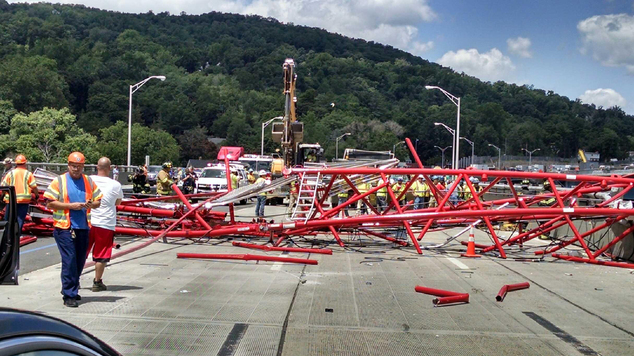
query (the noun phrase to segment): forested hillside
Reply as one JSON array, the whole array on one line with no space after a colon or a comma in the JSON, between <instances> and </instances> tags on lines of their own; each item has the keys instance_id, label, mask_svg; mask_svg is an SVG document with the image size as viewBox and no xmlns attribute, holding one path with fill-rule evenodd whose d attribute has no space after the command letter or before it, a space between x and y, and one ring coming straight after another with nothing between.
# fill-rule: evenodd
<instances>
[{"instance_id":1,"label":"forested hillside","mask_svg":"<svg viewBox=\"0 0 634 356\"><path fill-rule=\"evenodd\" d=\"M424 90L424 85L437 85L462 98L461 134L474 141L477 155L497 154L487 143L498 145L509 154L520 154L521 147L540 148L539 154L573 157L578 148L601 151L602 159L623 158L634 147L632 118L618 108L599 108L527 86L483 82L393 48L361 40L355 40L317 29L281 23L269 18L213 13L198 16L145 13L140 15L103 11L80 6L11 4L0 0L0 150L6 154L18 151L30 153L36 159L58 160L67 151L95 141L92 155L107 154L117 163L125 163L129 86L153 75L165 75L166 81L151 80L133 95L133 163L141 163L147 153L157 162L166 159L183 162L188 158L213 157L215 148L205 137L226 137L226 144L244 146L248 152L259 152L261 122L283 114L282 65L285 58L293 58L297 64L298 118L306 124L305 142L320 142L326 149L326 157L334 157L334 137L346 132L352 133L341 146L387 151L405 137L419 139L418 150L425 162L439 162L434 145L450 146L450 135L432 124L439 121L455 127L456 108L441 92ZM266 152L271 152L277 147L267 135ZM37 156L46 146L50 157ZM464 145L461 151L468 156L471 150ZM45 107L59 110L41 111ZM67 124L55 127L57 121Z\"/></svg>"}]
</instances>

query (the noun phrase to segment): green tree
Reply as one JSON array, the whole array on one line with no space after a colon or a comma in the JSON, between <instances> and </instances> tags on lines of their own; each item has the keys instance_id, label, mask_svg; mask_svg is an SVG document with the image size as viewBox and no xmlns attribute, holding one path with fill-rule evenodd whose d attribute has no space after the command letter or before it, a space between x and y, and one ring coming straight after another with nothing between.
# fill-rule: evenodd
<instances>
[{"instance_id":1,"label":"green tree","mask_svg":"<svg viewBox=\"0 0 634 356\"><path fill-rule=\"evenodd\" d=\"M181 150L181 162L185 162L189 159L197 159L201 158L204 159L215 158L217 151L216 146L208 140L208 136L206 130L199 126L185 131L178 139Z\"/></svg>"},{"instance_id":2,"label":"green tree","mask_svg":"<svg viewBox=\"0 0 634 356\"><path fill-rule=\"evenodd\" d=\"M134 166L144 163L146 154L150 156L151 164L160 164L166 161L178 162L179 156L179 147L175 138L168 133L162 130L156 130L135 123L132 125L131 162ZM127 134L128 130L127 123L119 121L114 125L100 130L101 135L100 142L100 147L104 155L110 158L114 164L123 164L127 163Z\"/></svg>"},{"instance_id":3,"label":"green tree","mask_svg":"<svg viewBox=\"0 0 634 356\"><path fill-rule=\"evenodd\" d=\"M65 96L68 92L68 86L60 74L57 73L56 61L40 56L28 57L14 56L0 62L0 99L12 101L14 107L19 111L27 113L40 110L44 107L61 108L68 106L68 101Z\"/></svg>"},{"instance_id":4,"label":"green tree","mask_svg":"<svg viewBox=\"0 0 634 356\"><path fill-rule=\"evenodd\" d=\"M14 116L11 122L11 127L9 138L13 141L16 152L25 154L30 161L41 162L65 162L68 155L74 151L80 151L85 155L88 163L96 163L99 157L96 138L86 133L77 125L75 116L66 108L60 110L48 108L34 112L27 115L21 113Z\"/></svg>"}]
</instances>

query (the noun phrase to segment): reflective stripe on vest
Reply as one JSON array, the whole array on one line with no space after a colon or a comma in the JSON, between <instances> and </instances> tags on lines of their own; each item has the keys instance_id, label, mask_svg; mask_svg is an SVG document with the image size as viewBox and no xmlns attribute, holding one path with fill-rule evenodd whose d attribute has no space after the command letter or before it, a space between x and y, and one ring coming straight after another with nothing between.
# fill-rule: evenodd
<instances>
[{"instance_id":1,"label":"reflective stripe on vest","mask_svg":"<svg viewBox=\"0 0 634 356\"><path fill-rule=\"evenodd\" d=\"M25 169L21 168L15 168L9 172L2 183L6 186L11 186L15 187L16 197L16 202L19 204L28 204L31 200L31 189L29 182L32 173ZM4 195L4 202L8 203L9 199L8 195Z\"/></svg>"},{"instance_id":2,"label":"reflective stripe on vest","mask_svg":"<svg viewBox=\"0 0 634 356\"><path fill-rule=\"evenodd\" d=\"M70 210L53 210L54 227L62 229L68 229L71 227L70 216ZM58 176L57 180L59 192L59 201L65 203L70 203L68 194L67 183L67 179L68 173ZM86 201L92 200L93 191L92 190L92 180L86 175L82 174L85 190L85 197ZM86 209L86 218L89 227L91 227L91 220L90 209Z\"/></svg>"},{"instance_id":3,"label":"reflective stripe on vest","mask_svg":"<svg viewBox=\"0 0 634 356\"><path fill-rule=\"evenodd\" d=\"M386 186L378 190L376 194L378 198L379 197L386 197L387 195L387 184ZM383 180L380 180L378 184L378 186L379 186L385 183Z\"/></svg>"}]
</instances>

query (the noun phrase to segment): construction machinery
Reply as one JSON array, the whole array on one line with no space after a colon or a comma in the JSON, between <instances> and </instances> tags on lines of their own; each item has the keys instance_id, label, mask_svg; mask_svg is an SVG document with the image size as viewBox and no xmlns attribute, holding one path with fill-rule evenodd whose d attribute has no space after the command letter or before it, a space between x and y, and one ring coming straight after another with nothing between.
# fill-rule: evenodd
<instances>
[{"instance_id":1,"label":"construction machinery","mask_svg":"<svg viewBox=\"0 0 634 356\"><path fill-rule=\"evenodd\" d=\"M295 107L297 100L295 93L295 89L297 77L295 70L295 64L293 59L287 58L283 65L283 69L285 104L285 112L281 123L272 123L272 141L281 143L282 149L281 157L284 162L284 167L291 167L297 165L303 165L305 161L316 162L320 160L323 150L318 143L312 144L302 144L304 136L304 124L296 120Z\"/></svg>"}]
</instances>

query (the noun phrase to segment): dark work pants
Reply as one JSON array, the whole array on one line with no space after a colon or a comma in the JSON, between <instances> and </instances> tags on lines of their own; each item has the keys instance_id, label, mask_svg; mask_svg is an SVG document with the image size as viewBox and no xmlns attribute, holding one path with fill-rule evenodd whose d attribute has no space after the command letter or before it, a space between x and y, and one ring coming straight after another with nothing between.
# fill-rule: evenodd
<instances>
[{"instance_id":1,"label":"dark work pants","mask_svg":"<svg viewBox=\"0 0 634 356\"><path fill-rule=\"evenodd\" d=\"M24 226L24 221L28 212L29 204L27 203L25 204L16 204L17 208L17 219L19 226L18 228L19 236L21 236L22 230L23 224ZM9 204L7 204L7 214L5 214L5 220L7 220L9 216Z\"/></svg>"},{"instance_id":2,"label":"dark work pants","mask_svg":"<svg viewBox=\"0 0 634 356\"><path fill-rule=\"evenodd\" d=\"M79 284L79 278L83 270L86 259L86 255L89 239L89 229L74 229L76 237L72 238L71 229L63 229L55 228L53 234L61 256L62 268L61 272L62 292L64 299L71 298L76 298L78 294Z\"/></svg>"}]
</instances>

